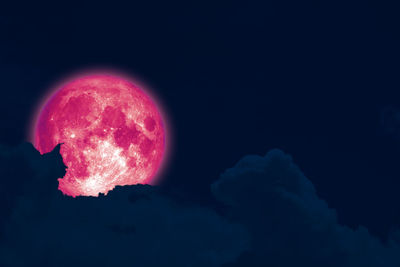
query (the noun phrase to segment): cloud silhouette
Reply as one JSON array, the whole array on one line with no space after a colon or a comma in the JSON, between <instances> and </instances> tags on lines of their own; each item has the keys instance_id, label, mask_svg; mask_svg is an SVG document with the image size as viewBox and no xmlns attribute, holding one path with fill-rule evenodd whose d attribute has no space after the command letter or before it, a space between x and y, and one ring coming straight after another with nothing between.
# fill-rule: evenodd
<instances>
[{"instance_id":1,"label":"cloud silhouette","mask_svg":"<svg viewBox=\"0 0 400 267\"><path fill-rule=\"evenodd\" d=\"M4 230L0 250L0 266L183 266L218 266L235 260L248 246L249 237L246 229L220 216L212 209L185 203L179 203L171 197L163 193L156 187L140 185L134 186L118 187L106 196L73 198L64 196L56 188L56 181L63 169L57 167L58 171L50 171L55 165L50 154L41 156L30 147L12 152L17 157L10 157L8 161L18 166L22 173L11 173L15 176L26 178L19 184L24 188L29 185L29 189L13 194L14 199L12 207L3 226ZM54 185L46 187L46 183Z\"/></svg>"},{"instance_id":2,"label":"cloud silhouette","mask_svg":"<svg viewBox=\"0 0 400 267\"><path fill-rule=\"evenodd\" d=\"M0 235L1 238L4 228L4 224L13 211L13 209L18 197L27 196L34 197L38 200L44 201L57 191L53 189L57 187L57 181L54 180L54 177L62 177L65 173L65 168L59 150L60 146L56 146L52 152L42 156L30 143L25 143L15 148L0 146Z\"/></svg>"},{"instance_id":3,"label":"cloud silhouette","mask_svg":"<svg viewBox=\"0 0 400 267\"><path fill-rule=\"evenodd\" d=\"M361 227L355 230L338 223L335 211L329 207L325 201L319 198L313 185L293 162L291 157L279 150L272 150L264 156L246 156L211 185L212 192L221 206L217 213L212 207L201 206L170 193L159 187L144 185L117 187L106 196L73 198L65 196L57 189L57 178L66 171L59 153L59 147L49 154L41 155L28 143L14 149L0 146L1 210L0 266L180 266L326 266L375 266L400 266L399 232L395 232L385 243L371 235L366 228Z\"/></svg>"},{"instance_id":4,"label":"cloud silhouette","mask_svg":"<svg viewBox=\"0 0 400 267\"><path fill-rule=\"evenodd\" d=\"M234 167L226 171L212 186L212 190L216 198L227 206L226 216L245 225L252 234L252 248L250 252L244 253L236 263L228 266L350 266L400 266L399 245L392 239L386 244L370 235L367 229L363 227L353 230L345 226L338 224L335 211L329 208L326 202L318 197L313 185L293 162L291 157L278 150L272 150L263 157L259 156L248 156L239 161Z\"/></svg>"}]
</instances>

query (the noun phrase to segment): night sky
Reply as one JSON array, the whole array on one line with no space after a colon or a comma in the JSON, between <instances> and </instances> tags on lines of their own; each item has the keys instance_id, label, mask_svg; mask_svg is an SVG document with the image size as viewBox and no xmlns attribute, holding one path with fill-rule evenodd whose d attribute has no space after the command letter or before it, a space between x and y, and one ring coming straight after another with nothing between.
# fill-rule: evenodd
<instances>
[{"instance_id":1,"label":"night sky","mask_svg":"<svg viewBox=\"0 0 400 267\"><path fill-rule=\"evenodd\" d=\"M30 124L41 100L59 81L79 72L99 68L120 71L142 80L161 103L171 130L171 152L158 189L137 187L144 194L157 195L149 209L162 210L157 203L165 204L157 194L173 199L183 206L197 205L211 210L223 218L219 227L227 231L226 237L217 240L226 241L235 233L238 240L248 240L236 224L228 231L231 222L245 225L248 232L262 231L260 240L253 241L252 250L230 248L231 257L216 258L215 262L177 263L167 261L147 264L145 259L117 262L115 266L226 266L296 266L290 262L273 258L281 252L269 249L264 240L288 240L293 249L285 252L288 258L298 256L300 266L399 266L400 244L396 243L393 255L377 246L375 242L385 245L400 239L397 230L400 224L400 65L400 7L389 1L314 1L202 1L198 3L140 2L123 6L113 2L75 5L67 3L44 7L28 6L15 12L3 12L0 16L0 117L1 121L0 150L8 151L28 141ZM284 177L296 177L300 184L313 185L316 191L303 189L313 195L305 201L309 214L336 213L335 227L346 227L346 231L358 231L360 225L369 230L368 239L374 240L371 250L387 261L380 265L367 260L356 261L347 250L342 261L331 261L341 257L340 251L327 256L310 246L311 255L297 249L310 240L271 237L259 226L246 220L253 216L228 209L233 200L225 195L237 185L220 186L228 178L245 176L241 190L261 188L260 173L267 177L292 164L299 167L286 172L275 183L286 183ZM17 202L14 198L23 194L14 190L23 174L6 172L1 168L7 161L18 170L19 161L3 152L0 170L1 192L8 192L2 208L9 217ZM269 214L261 215L260 221L280 217L274 213L281 209L288 221L300 215L274 198L268 199L268 189L257 200L248 196L250 210L268 206ZM357 248L366 245L345 238L324 243L340 243ZM247 155L260 155L264 161L250 157L244 166L235 164ZM203 213L190 210L196 217L196 222L208 216L208 210ZM36 262L50 266L57 261L50 257ZM291 231L305 233L299 225L285 225ZM16 152L36 161L45 160L36 155ZM82 205L108 205L106 196L99 199L102 204L91 202ZM4 266L25 266L10 259ZM272 260L266 261L260 256L265 249ZM323 224L323 219L310 223L312 228ZM180 214L173 205L171 214ZM322 198L327 207L317 205ZM271 167L259 170L260 164ZM112 260L103 266L114 266ZM1 232L14 232L6 227ZM129 189L121 188L122 196ZM116 192L109 194L119 200ZM92 246L83 249L95 251Z\"/></svg>"}]
</instances>

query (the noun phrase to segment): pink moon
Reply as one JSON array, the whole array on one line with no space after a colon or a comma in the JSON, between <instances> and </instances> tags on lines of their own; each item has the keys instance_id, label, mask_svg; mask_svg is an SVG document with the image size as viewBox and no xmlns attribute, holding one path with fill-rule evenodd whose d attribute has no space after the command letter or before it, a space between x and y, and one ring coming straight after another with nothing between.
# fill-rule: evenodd
<instances>
[{"instance_id":1,"label":"pink moon","mask_svg":"<svg viewBox=\"0 0 400 267\"><path fill-rule=\"evenodd\" d=\"M101 74L84 76L69 82L56 91L42 107L34 127L34 145L41 154L51 152L57 144L62 143L60 153L67 168L66 175L59 179L59 189L65 194L71 196L96 196L100 193L106 194L118 185L150 184L154 178L161 165L165 150L165 130L161 114L153 100L140 88L128 80L112 75Z\"/></svg>"}]
</instances>

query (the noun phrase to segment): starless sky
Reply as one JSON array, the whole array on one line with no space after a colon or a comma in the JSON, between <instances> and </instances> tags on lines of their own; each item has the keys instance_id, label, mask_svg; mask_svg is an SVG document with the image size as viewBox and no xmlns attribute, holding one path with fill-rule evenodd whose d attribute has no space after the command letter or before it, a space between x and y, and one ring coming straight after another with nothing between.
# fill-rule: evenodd
<instances>
[{"instance_id":1,"label":"starless sky","mask_svg":"<svg viewBox=\"0 0 400 267\"><path fill-rule=\"evenodd\" d=\"M0 79L1 83L0 108L1 129L0 143L14 145L27 140L30 122L42 97L61 80L80 71L99 67L128 73L144 82L160 101L167 114L173 135L173 141L169 163L162 176L162 185L171 188L180 188L197 201L212 202L208 186L222 171L231 166L245 154L264 154L272 148L279 148L292 155L295 161L317 188L318 194L337 210L341 222L354 227L362 223L378 236L384 236L395 225L400 223L400 147L396 136L387 134L381 122L382 111L389 107L400 107L399 56L400 44L398 6L380 1L314 1L266 1L250 2L240 1L174 4L170 3L136 3L129 6L91 5L70 6L66 3L57 7L37 8L28 7L0 16Z\"/></svg>"}]
</instances>

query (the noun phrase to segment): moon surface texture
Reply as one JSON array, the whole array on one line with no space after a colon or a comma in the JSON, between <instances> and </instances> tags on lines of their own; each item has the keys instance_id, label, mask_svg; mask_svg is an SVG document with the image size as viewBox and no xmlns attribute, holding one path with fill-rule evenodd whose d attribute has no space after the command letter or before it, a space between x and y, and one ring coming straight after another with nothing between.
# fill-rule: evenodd
<instances>
[{"instance_id":1,"label":"moon surface texture","mask_svg":"<svg viewBox=\"0 0 400 267\"><path fill-rule=\"evenodd\" d=\"M106 194L117 185L127 185L151 183L161 164L165 148L165 132L161 115L155 104L148 95L138 87L129 81L112 75L89 75L74 80L66 84L53 94L41 109L34 128L34 144L41 154L51 152L57 144L62 143L60 150L64 163L67 167L66 175L59 179L59 189L65 194L71 196L96 196L100 193Z\"/></svg>"}]
</instances>

